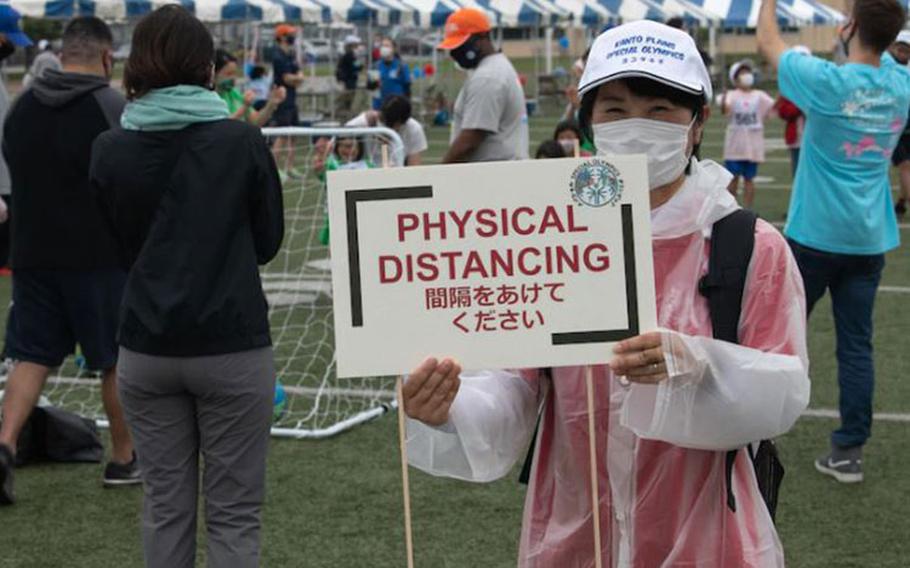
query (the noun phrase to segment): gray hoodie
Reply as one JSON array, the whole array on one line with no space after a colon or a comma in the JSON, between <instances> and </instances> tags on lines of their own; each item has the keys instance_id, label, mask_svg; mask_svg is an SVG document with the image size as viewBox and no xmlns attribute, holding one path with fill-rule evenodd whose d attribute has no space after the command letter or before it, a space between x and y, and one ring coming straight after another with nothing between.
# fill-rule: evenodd
<instances>
[{"instance_id":1,"label":"gray hoodie","mask_svg":"<svg viewBox=\"0 0 910 568\"><path fill-rule=\"evenodd\" d=\"M93 94L100 106L110 126L114 127L118 125L126 100L122 94L110 87L108 79L100 76L47 69L43 75L34 80L31 89L36 98L43 104L55 108L61 107L89 93Z\"/></svg>"}]
</instances>

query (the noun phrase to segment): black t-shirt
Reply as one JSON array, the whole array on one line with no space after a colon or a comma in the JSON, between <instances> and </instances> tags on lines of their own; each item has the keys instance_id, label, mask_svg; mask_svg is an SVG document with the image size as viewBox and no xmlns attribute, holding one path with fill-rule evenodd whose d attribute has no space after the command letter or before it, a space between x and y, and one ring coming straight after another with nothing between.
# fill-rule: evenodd
<instances>
[{"instance_id":1,"label":"black t-shirt","mask_svg":"<svg viewBox=\"0 0 910 568\"><path fill-rule=\"evenodd\" d=\"M274 81L274 85L286 87L287 95L285 100L278 108L296 108L296 87L285 83L284 78L284 74L295 74L299 72L299 68L294 53L286 53L279 48L275 53L273 60Z\"/></svg>"}]
</instances>

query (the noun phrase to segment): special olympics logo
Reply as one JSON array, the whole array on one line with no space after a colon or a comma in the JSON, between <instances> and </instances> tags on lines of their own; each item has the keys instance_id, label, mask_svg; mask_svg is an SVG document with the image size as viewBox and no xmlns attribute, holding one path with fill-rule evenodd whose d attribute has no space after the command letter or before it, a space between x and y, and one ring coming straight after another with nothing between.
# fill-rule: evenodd
<instances>
[{"instance_id":1,"label":"special olympics logo","mask_svg":"<svg viewBox=\"0 0 910 568\"><path fill-rule=\"evenodd\" d=\"M622 196L624 183L620 176L619 172L611 163L594 159L580 166L573 172L570 184L570 190L573 199L577 204L593 207L602 207L606 205L614 205L619 202Z\"/></svg>"}]
</instances>

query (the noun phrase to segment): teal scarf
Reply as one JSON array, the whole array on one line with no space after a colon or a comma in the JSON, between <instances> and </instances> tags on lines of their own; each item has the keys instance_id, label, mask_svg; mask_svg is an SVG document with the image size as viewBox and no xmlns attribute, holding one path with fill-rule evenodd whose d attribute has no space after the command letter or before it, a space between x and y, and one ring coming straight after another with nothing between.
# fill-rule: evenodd
<instances>
[{"instance_id":1,"label":"teal scarf","mask_svg":"<svg viewBox=\"0 0 910 568\"><path fill-rule=\"evenodd\" d=\"M121 118L121 126L126 130L153 131L178 130L195 123L221 120L229 117L227 105L215 92L198 86L178 85L154 90L126 105Z\"/></svg>"}]
</instances>

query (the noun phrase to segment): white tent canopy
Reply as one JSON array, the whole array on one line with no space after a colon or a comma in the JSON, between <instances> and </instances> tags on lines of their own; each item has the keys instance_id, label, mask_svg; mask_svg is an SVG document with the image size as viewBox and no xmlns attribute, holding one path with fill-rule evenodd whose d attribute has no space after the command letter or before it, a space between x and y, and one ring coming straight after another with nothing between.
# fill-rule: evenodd
<instances>
[{"instance_id":1,"label":"white tent canopy","mask_svg":"<svg viewBox=\"0 0 910 568\"><path fill-rule=\"evenodd\" d=\"M570 23L595 27L627 21L645 19L662 21L675 16L704 25L719 25L725 27L755 27L761 0L180 0L181 4L205 22L238 21L255 21L274 23L283 21L317 23L345 22L383 26L392 25L426 28L442 26L450 13L461 7L474 7L485 11L498 27L540 27ZM68 18L77 15L96 15L107 20L119 21L139 17L174 0L10 0L10 4L23 15L33 17ZM789 25L833 25L845 20L843 15L815 0L779 0L778 18Z\"/></svg>"}]
</instances>

